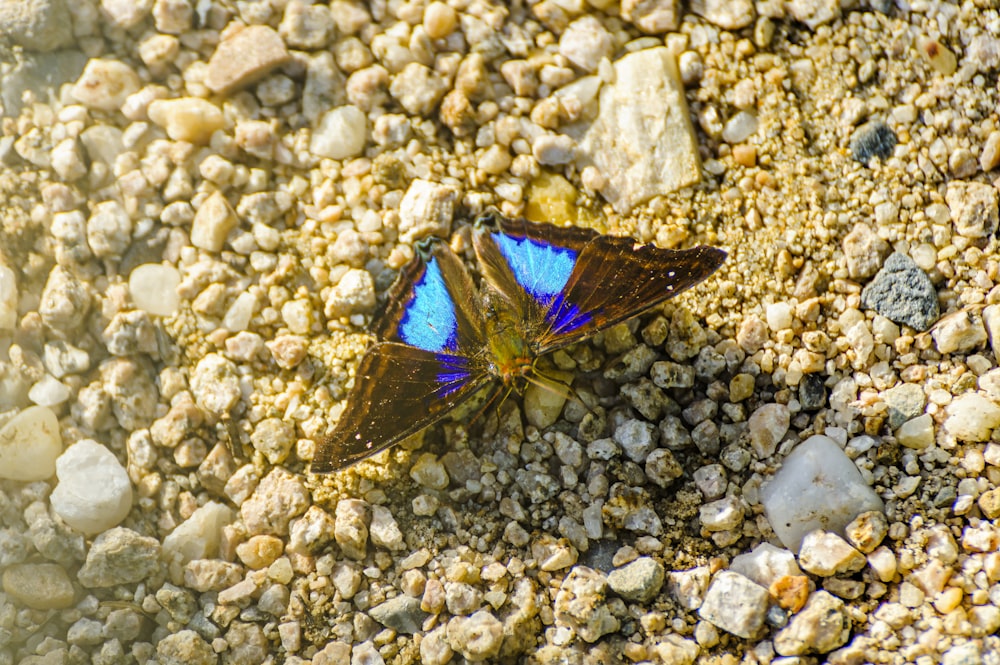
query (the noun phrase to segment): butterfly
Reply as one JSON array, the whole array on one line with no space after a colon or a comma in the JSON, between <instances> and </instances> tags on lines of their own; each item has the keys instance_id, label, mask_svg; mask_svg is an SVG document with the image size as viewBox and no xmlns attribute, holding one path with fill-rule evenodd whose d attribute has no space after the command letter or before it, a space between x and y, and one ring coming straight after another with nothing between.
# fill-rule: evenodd
<instances>
[{"instance_id":1,"label":"butterfly","mask_svg":"<svg viewBox=\"0 0 1000 665\"><path fill-rule=\"evenodd\" d=\"M376 342L364 353L343 413L333 432L320 440L311 466L314 473L330 472L352 464L397 443L432 424L479 393L494 397L502 390L522 392L528 383L537 380L535 364L540 356L575 343L658 305L709 277L727 257L723 250L705 245L680 251L638 244L633 239L603 235L591 229L536 223L488 212L477 218L471 236L481 275L478 289L468 269L447 243L435 238L421 245L390 290L386 306L371 326Z\"/></svg>"}]
</instances>

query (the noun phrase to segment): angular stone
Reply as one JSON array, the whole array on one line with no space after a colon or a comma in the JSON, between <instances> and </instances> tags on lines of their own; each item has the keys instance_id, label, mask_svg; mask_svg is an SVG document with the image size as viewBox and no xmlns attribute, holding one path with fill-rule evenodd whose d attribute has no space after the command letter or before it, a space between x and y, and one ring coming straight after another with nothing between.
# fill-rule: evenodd
<instances>
[{"instance_id":1,"label":"angular stone","mask_svg":"<svg viewBox=\"0 0 1000 665\"><path fill-rule=\"evenodd\" d=\"M862 304L896 323L907 325L921 332L927 330L940 314L936 290L928 277L909 256L899 253L894 253L888 257L882 269L862 291Z\"/></svg>"},{"instance_id":2,"label":"angular stone","mask_svg":"<svg viewBox=\"0 0 1000 665\"><path fill-rule=\"evenodd\" d=\"M251 25L229 34L226 39L219 44L209 61L205 84L215 93L226 94L246 86L264 77L274 69L288 61L290 55L278 33L271 28L263 25Z\"/></svg>"}]
</instances>

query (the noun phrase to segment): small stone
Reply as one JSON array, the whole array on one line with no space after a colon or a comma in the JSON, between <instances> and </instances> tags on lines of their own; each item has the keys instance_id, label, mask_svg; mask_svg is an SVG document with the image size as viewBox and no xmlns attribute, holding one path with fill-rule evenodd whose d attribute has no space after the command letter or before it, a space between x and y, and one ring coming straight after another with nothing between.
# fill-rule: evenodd
<instances>
[{"instance_id":1,"label":"small stone","mask_svg":"<svg viewBox=\"0 0 1000 665\"><path fill-rule=\"evenodd\" d=\"M290 56L279 34L273 29L264 25L251 25L239 30L230 32L224 41L219 44L209 61L204 83L214 92L220 94L227 94L257 81L288 61Z\"/></svg>"},{"instance_id":2,"label":"small stone","mask_svg":"<svg viewBox=\"0 0 1000 665\"><path fill-rule=\"evenodd\" d=\"M164 128L169 137L177 141L184 141L200 145L207 144L215 132L224 129L226 122L221 109L207 100L193 97L155 100L148 106L148 114L151 121Z\"/></svg>"},{"instance_id":3,"label":"small stone","mask_svg":"<svg viewBox=\"0 0 1000 665\"><path fill-rule=\"evenodd\" d=\"M463 656L469 661L476 662L493 659L499 653L504 637L503 623L487 611L481 610L468 617L454 617L447 624L447 636L448 642L452 649Z\"/></svg>"},{"instance_id":4,"label":"small stone","mask_svg":"<svg viewBox=\"0 0 1000 665\"><path fill-rule=\"evenodd\" d=\"M50 498L53 510L70 526L88 535L99 533L119 524L128 515L132 506L132 488L127 472L112 452L101 444L89 439L81 439L67 449L56 461L56 473L59 480Z\"/></svg>"},{"instance_id":5,"label":"small stone","mask_svg":"<svg viewBox=\"0 0 1000 665\"><path fill-rule=\"evenodd\" d=\"M420 63L412 62L404 67L402 71L393 76L389 89L391 95L410 115L423 116L431 114L448 90L448 83L437 73L432 69Z\"/></svg>"},{"instance_id":6,"label":"small stone","mask_svg":"<svg viewBox=\"0 0 1000 665\"><path fill-rule=\"evenodd\" d=\"M217 252L221 251L229 234L239 224L235 213L222 193L216 191L202 202L195 214L190 236L192 245L210 252Z\"/></svg>"},{"instance_id":7,"label":"small stone","mask_svg":"<svg viewBox=\"0 0 1000 665\"><path fill-rule=\"evenodd\" d=\"M868 122L857 129L851 137L850 146L853 158L857 161L867 165L873 156L885 161L892 155L898 140L896 135L886 123L880 120ZM803 4L807 0L800 0Z\"/></svg>"},{"instance_id":8,"label":"small stone","mask_svg":"<svg viewBox=\"0 0 1000 665\"><path fill-rule=\"evenodd\" d=\"M947 416L944 423L944 430L951 436L959 440L977 442L989 441L992 430L1000 425L1000 406L988 399L976 393L966 393L954 399L946 408Z\"/></svg>"},{"instance_id":9,"label":"small stone","mask_svg":"<svg viewBox=\"0 0 1000 665\"><path fill-rule=\"evenodd\" d=\"M0 427L0 478L26 482L50 479L56 471L57 459L64 449L58 419L50 408L42 406L31 406L16 414Z\"/></svg>"},{"instance_id":10,"label":"small stone","mask_svg":"<svg viewBox=\"0 0 1000 665\"><path fill-rule=\"evenodd\" d=\"M358 314L370 313L376 305L376 297L374 283L370 274L367 270L351 268L342 276L333 289L330 289L327 299L324 304L324 313L329 317L343 317Z\"/></svg>"},{"instance_id":11,"label":"small stone","mask_svg":"<svg viewBox=\"0 0 1000 665\"><path fill-rule=\"evenodd\" d=\"M421 600L416 598L403 594L380 603L368 610L368 614L379 623L400 633L411 635L420 632L424 620L428 617L428 613L421 609Z\"/></svg>"},{"instance_id":12,"label":"small stone","mask_svg":"<svg viewBox=\"0 0 1000 665\"><path fill-rule=\"evenodd\" d=\"M926 397L922 388L918 385L911 383L904 383L885 391L882 395L883 400L888 408L889 424L890 428L894 430L898 428L905 422L917 417L923 413L926 403Z\"/></svg>"},{"instance_id":13,"label":"small stone","mask_svg":"<svg viewBox=\"0 0 1000 665\"><path fill-rule=\"evenodd\" d=\"M524 412L526 420L532 425L540 429L544 429L554 424L562 412L568 397L564 391L554 390L550 387L533 383L528 385L523 398ZM546 372L546 378L565 385L570 385L574 377L572 373L550 370Z\"/></svg>"},{"instance_id":14,"label":"small stone","mask_svg":"<svg viewBox=\"0 0 1000 665\"><path fill-rule=\"evenodd\" d=\"M833 440L823 435L816 435L800 443L785 459L779 471L761 489L761 501L769 522L783 544L793 551L797 551L806 534L817 529L841 532L858 515L869 510L884 510L882 500L864 480L856 466Z\"/></svg>"},{"instance_id":15,"label":"small stone","mask_svg":"<svg viewBox=\"0 0 1000 665\"><path fill-rule=\"evenodd\" d=\"M624 599L641 603L647 603L657 596L661 588L665 578L664 566L659 562L649 557L640 557L634 561L609 573L607 580L610 587L613 591Z\"/></svg>"},{"instance_id":16,"label":"small stone","mask_svg":"<svg viewBox=\"0 0 1000 665\"><path fill-rule=\"evenodd\" d=\"M209 353L198 362L192 374L191 381L191 390L199 406L219 417L229 414L241 397L240 381L235 364L219 354Z\"/></svg>"},{"instance_id":17,"label":"small stone","mask_svg":"<svg viewBox=\"0 0 1000 665\"><path fill-rule=\"evenodd\" d=\"M276 467L262 479L251 497L241 505L241 514L249 532L282 535L288 534L289 523L292 519L305 512L309 504L308 493L301 479L280 467Z\"/></svg>"},{"instance_id":18,"label":"small stone","mask_svg":"<svg viewBox=\"0 0 1000 665\"><path fill-rule=\"evenodd\" d=\"M791 305L786 302L780 302L767 305L765 313L768 327L773 331L777 332L791 328L793 323L793 311Z\"/></svg>"},{"instance_id":19,"label":"small stone","mask_svg":"<svg viewBox=\"0 0 1000 665\"><path fill-rule=\"evenodd\" d=\"M927 60L934 70L945 76L949 76L955 72L957 68L957 58L954 53L938 40L925 36L919 36L916 41L916 46L921 53Z\"/></svg>"},{"instance_id":20,"label":"small stone","mask_svg":"<svg viewBox=\"0 0 1000 665\"><path fill-rule=\"evenodd\" d=\"M981 317L972 311L963 310L949 315L943 318L934 326L931 333L938 351L943 354L954 353L968 353L986 344L988 337Z\"/></svg>"},{"instance_id":21,"label":"small stone","mask_svg":"<svg viewBox=\"0 0 1000 665\"><path fill-rule=\"evenodd\" d=\"M939 316L939 308L936 290L925 272L920 269L913 260L904 254L894 253L888 257L883 268L862 291L862 304L868 308L896 323L907 325L921 332L927 330Z\"/></svg>"},{"instance_id":22,"label":"small stone","mask_svg":"<svg viewBox=\"0 0 1000 665\"><path fill-rule=\"evenodd\" d=\"M166 636L158 642L156 648L157 662L163 665L213 665L218 662L218 657L211 645L195 631L190 629L185 629Z\"/></svg>"},{"instance_id":23,"label":"small stone","mask_svg":"<svg viewBox=\"0 0 1000 665\"><path fill-rule=\"evenodd\" d=\"M860 515L847 525L845 531L848 541L861 552L865 554L871 553L881 544L888 532L888 521L885 515L878 511L868 511Z\"/></svg>"},{"instance_id":24,"label":"small stone","mask_svg":"<svg viewBox=\"0 0 1000 665\"><path fill-rule=\"evenodd\" d=\"M236 547L236 553L239 559L252 570L261 570L271 565L283 553L283 541L273 536L258 534L251 537Z\"/></svg>"},{"instance_id":25,"label":"small stone","mask_svg":"<svg viewBox=\"0 0 1000 665\"><path fill-rule=\"evenodd\" d=\"M62 566L50 563L23 563L10 566L4 570L2 578L4 592L16 601L32 609L41 610L65 609L72 606L76 595L71 580Z\"/></svg>"},{"instance_id":26,"label":"small stone","mask_svg":"<svg viewBox=\"0 0 1000 665\"><path fill-rule=\"evenodd\" d=\"M121 527L116 527L102 533L96 538L89 551L85 563L78 573L79 583L87 588L109 587L145 581L163 568L160 561L161 545L155 538L142 536L134 531Z\"/></svg>"},{"instance_id":27,"label":"small stone","mask_svg":"<svg viewBox=\"0 0 1000 665\"><path fill-rule=\"evenodd\" d=\"M532 153L537 162L542 165L559 165L566 164L572 161L574 156L575 141L570 136L551 134L541 134L532 142Z\"/></svg>"},{"instance_id":28,"label":"small stone","mask_svg":"<svg viewBox=\"0 0 1000 665\"><path fill-rule=\"evenodd\" d=\"M614 50L614 43L611 35L596 17L586 15L572 22L562 34L559 41L559 52L576 67L585 72L591 73L595 71L603 58L610 58Z\"/></svg>"},{"instance_id":29,"label":"small stone","mask_svg":"<svg viewBox=\"0 0 1000 665\"><path fill-rule=\"evenodd\" d=\"M281 464L287 457L295 441L295 427L279 418L266 418L257 424L251 434L250 439L254 449L263 454L272 465Z\"/></svg>"},{"instance_id":30,"label":"small stone","mask_svg":"<svg viewBox=\"0 0 1000 665\"><path fill-rule=\"evenodd\" d=\"M983 171L987 173L997 168L1000 164L1000 131L992 131L989 135L984 143L980 156L980 165Z\"/></svg>"},{"instance_id":31,"label":"small stone","mask_svg":"<svg viewBox=\"0 0 1000 665\"><path fill-rule=\"evenodd\" d=\"M677 29L682 15L678 0L622 0L621 7L621 16L647 34L663 34Z\"/></svg>"},{"instance_id":32,"label":"small stone","mask_svg":"<svg viewBox=\"0 0 1000 665\"><path fill-rule=\"evenodd\" d=\"M409 243L431 235L443 238L450 236L456 196L455 190L444 185L421 179L415 179L411 183L401 201L399 209L400 220L398 225L401 241Z\"/></svg>"},{"instance_id":33,"label":"small stone","mask_svg":"<svg viewBox=\"0 0 1000 665\"><path fill-rule=\"evenodd\" d=\"M994 520L1000 516L1000 488L996 488L985 492L979 496L977 503L980 509L986 518L990 520Z\"/></svg>"},{"instance_id":34,"label":"small stone","mask_svg":"<svg viewBox=\"0 0 1000 665\"><path fill-rule=\"evenodd\" d=\"M371 541L375 546L396 551L404 549L405 543L401 532L395 519L389 509L380 505L373 505L371 521L369 528Z\"/></svg>"},{"instance_id":35,"label":"small stone","mask_svg":"<svg viewBox=\"0 0 1000 665\"><path fill-rule=\"evenodd\" d=\"M105 59L90 59L80 77L71 89L72 97L89 108L102 111L118 111L128 97L139 90L141 83L139 77L131 67L117 60Z\"/></svg>"},{"instance_id":36,"label":"small stone","mask_svg":"<svg viewBox=\"0 0 1000 665\"><path fill-rule=\"evenodd\" d=\"M682 607L688 610L695 610L699 608L709 585L711 574L707 566L702 566L687 570L670 572L668 576L668 589L670 593Z\"/></svg>"},{"instance_id":37,"label":"small stone","mask_svg":"<svg viewBox=\"0 0 1000 665\"><path fill-rule=\"evenodd\" d=\"M972 238L982 238L990 236L996 232L1000 218L1000 196L994 186L982 183L954 180L948 183L945 196L956 231L961 236Z\"/></svg>"},{"instance_id":38,"label":"small stone","mask_svg":"<svg viewBox=\"0 0 1000 665\"><path fill-rule=\"evenodd\" d=\"M787 12L793 19L805 24L811 30L815 30L820 26L840 18L841 12L839 0L787 0L784 4Z\"/></svg>"},{"instance_id":39,"label":"small stone","mask_svg":"<svg viewBox=\"0 0 1000 665\"><path fill-rule=\"evenodd\" d=\"M748 418L747 427L750 438L750 443L758 459L764 459L774 454L778 444L788 431L790 422L790 412L787 406L782 404L773 403L761 406Z\"/></svg>"},{"instance_id":40,"label":"small stone","mask_svg":"<svg viewBox=\"0 0 1000 665\"><path fill-rule=\"evenodd\" d=\"M924 414L903 423L895 432L895 436L898 442L905 447L917 450L922 450L935 443L934 423L931 414Z\"/></svg>"},{"instance_id":41,"label":"small stone","mask_svg":"<svg viewBox=\"0 0 1000 665\"><path fill-rule=\"evenodd\" d=\"M180 300L177 290L181 280L180 274L176 268L165 264L148 263L137 266L129 275L129 294L136 307L150 314L158 316L171 316L176 312L179 306Z\"/></svg>"},{"instance_id":42,"label":"small stone","mask_svg":"<svg viewBox=\"0 0 1000 665\"><path fill-rule=\"evenodd\" d=\"M769 602L768 590L739 574L724 569L715 576L698 611L699 616L722 630L746 639L755 638L763 628Z\"/></svg>"},{"instance_id":43,"label":"small stone","mask_svg":"<svg viewBox=\"0 0 1000 665\"><path fill-rule=\"evenodd\" d=\"M443 39L452 33L456 28L458 24L457 11L444 2L438 1L434 1L427 5L424 11L423 18L423 26L428 36L432 39Z\"/></svg>"},{"instance_id":44,"label":"small stone","mask_svg":"<svg viewBox=\"0 0 1000 665\"><path fill-rule=\"evenodd\" d=\"M868 555L867 559L869 564L880 581L887 583L892 581L896 575L897 567L897 563L894 553L887 547L881 546Z\"/></svg>"},{"instance_id":45,"label":"small stone","mask_svg":"<svg viewBox=\"0 0 1000 665\"><path fill-rule=\"evenodd\" d=\"M798 565L792 552L775 546L765 542L758 545L751 552L735 556L730 565L729 570L744 576L764 587L769 587L784 578L801 576L802 572Z\"/></svg>"},{"instance_id":46,"label":"small stone","mask_svg":"<svg viewBox=\"0 0 1000 665\"><path fill-rule=\"evenodd\" d=\"M626 456L633 461L639 463L645 462L647 457L656 446L658 439L658 430L650 423L634 419L630 419L624 422L615 429L614 439L621 447Z\"/></svg>"},{"instance_id":47,"label":"small stone","mask_svg":"<svg viewBox=\"0 0 1000 665\"><path fill-rule=\"evenodd\" d=\"M290 48L310 50L320 49L327 45L334 30L334 22L332 14L326 6L309 4L301 0L294 0L285 7L283 16L279 29L279 34Z\"/></svg>"},{"instance_id":48,"label":"small stone","mask_svg":"<svg viewBox=\"0 0 1000 665\"><path fill-rule=\"evenodd\" d=\"M799 400L802 410L807 411L811 411L819 409L825 406L827 401L827 395L825 382L823 376L819 374L806 374L801 380L799 386Z\"/></svg>"},{"instance_id":49,"label":"small stone","mask_svg":"<svg viewBox=\"0 0 1000 665\"><path fill-rule=\"evenodd\" d=\"M699 520L701 524L707 531L714 532L730 531L736 529L743 523L745 511L742 503L737 497L727 497L702 505L699 509Z\"/></svg>"},{"instance_id":50,"label":"small stone","mask_svg":"<svg viewBox=\"0 0 1000 665\"><path fill-rule=\"evenodd\" d=\"M210 501L198 508L185 520L163 539L163 558L167 562L172 580L177 583L184 578L184 568L190 561L215 558L219 553L223 528L233 522L235 515L232 509L216 501Z\"/></svg>"},{"instance_id":51,"label":"small stone","mask_svg":"<svg viewBox=\"0 0 1000 665\"><path fill-rule=\"evenodd\" d=\"M615 83L604 85L599 94L599 114L578 145L577 165L581 170L592 165L606 178L600 193L621 214L649 199L700 182L701 178L696 138L687 110L683 86L673 56L666 47L644 49L624 56L615 62ZM647 146L653 151L642 160L636 160L630 146ZM626 2L622 7L623 16L629 17L629 11L648 4Z\"/></svg>"},{"instance_id":52,"label":"small stone","mask_svg":"<svg viewBox=\"0 0 1000 665\"><path fill-rule=\"evenodd\" d=\"M414 464L410 471L410 477L418 484L429 489L440 490L446 489L450 483L450 479L444 466L433 453L422 453Z\"/></svg>"},{"instance_id":53,"label":"small stone","mask_svg":"<svg viewBox=\"0 0 1000 665\"><path fill-rule=\"evenodd\" d=\"M845 644L850 637L851 629L851 620L842 601L826 591L817 591L811 595L804 608L792 618L787 627L778 632L774 638L774 650L783 656L796 656L812 653L826 654Z\"/></svg>"},{"instance_id":54,"label":"small stone","mask_svg":"<svg viewBox=\"0 0 1000 665\"><path fill-rule=\"evenodd\" d=\"M837 535L832 533L817 530L811 532L804 537L799 554L799 564L805 571L821 577L825 577L856 572L862 569L866 562L864 556Z\"/></svg>"},{"instance_id":55,"label":"small stone","mask_svg":"<svg viewBox=\"0 0 1000 665\"><path fill-rule=\"evenodd\" d=\"M607 579L604 573L578 564L565 577L556 594L553 607L557 626L569 628L587 643L594 643L604 635L618 630L620 626L618 619L613 615L606 602Z\"/></svg>"},{"instance_id":56,"label":"small stone","mask_svg":"<svg viewBox=\"0 0 1000 665\"><path fill-rule=\"evenodd\" d=\"M738 30L747 26L754 22L755 16L754 6L752 0L693 0L691 4L691 11L703 17L709 22L726 30Z\"/></svg>"},{"instance_id":57,"label":"small stone","mask_svg":"<svg viewBox=\"0 0 1000 665\"><path fill-rule=\"evenodd\" d=\"M335 515L334 538L346 557L358 560L363 560L366 554L370 520L369 507L366 502L356 499L341 499L337 504Z\"/></svg>"},{"instance_id":58,"label":"small stone","mask_svg":"<svg viewBox=\"0 0 1000 665\"><path fill-rule=\"evenodd\" d=\"M684 469L671 452L665 448L656 448L646 457L644 470L648 479L660 487L667 487L675 480L683 475Z\"/></svg>"},{"instance_id":59,"label":"small stone","mask_svg":"<svg viewBox=\"0 0 1000 665\"><path fill-rule=\"evenodd\" d=\"M184 585L200 593L212 591L218 592L235 585L243 579L243 569L239 564L213 559L196 559L187 563L184 568Z\"/></svg>"},{"instance_id":60,"label":"small stone","mask_svg":"<svg viewBox=\"0 0 1000 665\"><path fill-rule=\"evenodd\" d=\"M854 280L863 280L875 274L882 265L883 259L889 247L887 243L873 231L867 223L857 223L849 234L843 239L843 248L850 278Z\"/></svg>"},{"instance_id":61,"label":"small stone","mask_svg":"<svg viewBox=\"0 0 1000 665\"><path fill-rule=\"evenodd\" d=\"M748 111L741 111L737 113L726 122L721 133L721 138L729 144L737 144L747 140L755 134L759 125L756 115Z\"/></svg>"},{"instance_id":62,"label":"small stone","mask_svg":"<svg viewBox=\"0 0 1000 665\"><path fill-rule=\"evenodd\" d=\"M327 111L321 118L310 139L310 152L318 156L338 160L343 160L361 155L368 140L367 120L365 114L355 106L345 105Z\"/></svg>"}]
</instances>

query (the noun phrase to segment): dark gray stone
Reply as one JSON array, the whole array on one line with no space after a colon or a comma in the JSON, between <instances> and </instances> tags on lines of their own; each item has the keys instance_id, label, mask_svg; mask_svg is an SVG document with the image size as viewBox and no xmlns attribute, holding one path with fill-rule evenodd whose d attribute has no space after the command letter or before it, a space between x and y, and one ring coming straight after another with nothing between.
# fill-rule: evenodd
<instances>
[{"instance_id":1,"label":"dark gray stone","mask_svg":"<svg viewBox=\"0 0 1000 665\"><path fill-rule=\"evenodd\" d=\"M827 398L826 388L824 378L821 374L806 374L802 378L799 384L799 401L803 410L807 411L811 411L819 409L825 406Z\"/></svg>"},{"instance_id":2,"label":"dark gray stone","mask_svg":"<svg viewBox=\"0 0 1000 665\"><path fill-rule=\"evenodd\" d=\"M891 128L884 122L879 120L866 123L857 129L852 136L850 143L850 147L853 158L857 161L867 165L872 157L877 157L884 161L891 156L898 141L897 137Z\"/></svg>"},{"instance_id":3,"label":"dark gray stone","mask_svg":"<svg viewBox=\"0 0 1000 665\"><path fill-rule=\"evenodd\" d=\"M886 261L882 269L862 291L862 305L899 324L904 324L918 331L926 331L940 316L937 293L927 274L920 269L910 257L900 253L894 253Z\"/></svg>"}]
</instances>

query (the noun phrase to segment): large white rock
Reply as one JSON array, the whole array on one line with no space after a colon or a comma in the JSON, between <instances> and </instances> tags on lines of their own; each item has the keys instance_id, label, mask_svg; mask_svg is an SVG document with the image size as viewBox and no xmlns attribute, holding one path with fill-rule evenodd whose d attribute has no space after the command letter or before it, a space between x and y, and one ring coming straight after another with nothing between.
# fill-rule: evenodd
<instances>
[{"instance_id":1,"label":"large white rock","mask_svg":"<svg viewBox=\"0 0 1000 665\"><path fill-rule=\"evenodd\" d=\"M63 446L58 421L55 415L48 407L35 406L24 409L0 428L0 478L22 481L35 481L49 479L56 470L56 459L62 451Z\"/></svg>"},{"instance_id":2,"label":"large white rock","mask_svg":"<svg viewBox=\"0 0 1000 665\"><path fill-rule=\"evenodd\" d=\"M112 452L103 445L90 439L82 439L67 449L56 461L56 471L59 481L50 498L53 509L68 525L88 535L100 533L118 525L128 514L132 505L132 487L125 469Z\"/></svg>"},{"instance_id":3,"label":"large white rock","mask_svg":"<svg viewBox=\"0 0 1000 665\"><path fill-rule=\"evenodd\" d=\"M858 515L869 510L885 511L882 500L866 482L858 469L841 448L830 437L815 435L799 444L787 457L776 474L761 490L761 501L768 519L777 536L788 549L797 553L806 534L818 529L844 535L846 526Z\"/></svg>"},{"instance_id":4,"label":"large white rock","mask_svg":"<svg viewBox=\"0 0 1000 665\"><path fill-rule=\"evenodd\" d=\"M656 47L629 54L614 62L615 81L603 87L600 93L598 118L590 125L579 144L578 167L596 166L606 181L600 192L618 213L626 213L636 206L650 199L699 182L701 178L697 141L674 57L667 47Z\"/></svg>"}]
</instances>

